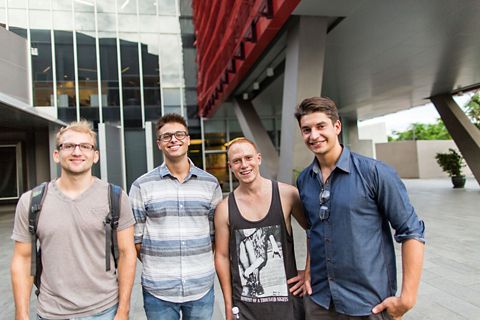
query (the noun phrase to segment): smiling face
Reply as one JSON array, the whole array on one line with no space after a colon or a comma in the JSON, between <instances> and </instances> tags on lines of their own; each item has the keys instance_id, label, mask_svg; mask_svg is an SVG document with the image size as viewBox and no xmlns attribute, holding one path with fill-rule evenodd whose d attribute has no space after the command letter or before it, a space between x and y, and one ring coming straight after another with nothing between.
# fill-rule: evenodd
<instances>
[{"instance_id":1,"label":"smiling face","mask_svg":"<svg viewBox=\"0 0 480 320\"><path fill-rule=\"evenodd\" d=\"M261 154L257 152L257 151L253 145L247 142L243 141L244 142L237 142L230 146L228 152L228 156L229 160L228 163L230 168L240 183L252 183L260 174L259 169L261 162Z\"/></svg>"},{"instance_id":2,"label":"smiling face","mask_svg":"<svg viewBox=\"0 0 480 320\"><path fill-rule=\"evenodd\" d=\"M87 174L91 175L91 169L94 163L97 163L99 159L99 154L95 147L90 150L84 150L80 146L76 146L71 150L67 150L57 147L53 154L54 161L60 165L62 169L62 175L68 175L75 176ZM59 138L59 146L69 144L79 145L84 144L95 146L94 138L90 134L67 129Z\"/></svg>"},{"instance_id":3,"label":"smiling face","mask_svg":"<svg viewBox=\"0 0 480 320\"><path fill-rule=\"evenodd\" d=\"M323 112L314 112L302 116L299 121L302 137L307 147L317 156L323 157L336 148L340 146L338 136L341 131L341 124L339 120L333 121Z\"/></svg>"},{"instance_id":4,"label":"smiling face","mask_svg":"<svg viewBox=\"0 0 480 320\"><path fill-rule=\"evenodd\" d=\"M187 129L183 124L176 122L168 122L159 129L157 133L157 144L159 148L163 153L167 161L177 161L180 159L187 157L188 147L190 144L190 138L188 134L182 139L180 139L175 136L175 132L181 131L189 133ZM165 135L171 135L171 140L167 141L161 138Z\"/></svg>"}]
</instances>

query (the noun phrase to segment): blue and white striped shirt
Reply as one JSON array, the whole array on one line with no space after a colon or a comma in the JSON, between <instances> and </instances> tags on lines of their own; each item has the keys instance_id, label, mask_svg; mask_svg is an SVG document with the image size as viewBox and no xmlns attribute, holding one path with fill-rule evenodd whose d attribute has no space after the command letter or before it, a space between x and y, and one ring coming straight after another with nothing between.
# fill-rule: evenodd
<instances>
[{"instance_id":1,"label":"blue and white striped shirt","mask_svg":"<svg viewBox=\"0 0 480 320\"><path fill-rule=\"evenodd\" d=\"M165 163L140 177L133 183L129 194L136 222L135 229L135 244L142 244L140 253L143 264L142 285L145 290L159 299L176 303L181 303L200 299L213 287L215 272L213 260L212 245L214 237L213 217L215 208L222 198L222 192L217 179L210 174L198 168L190 160L190 172L182 184L169 171Z\"/></svg>"}]
</instances>

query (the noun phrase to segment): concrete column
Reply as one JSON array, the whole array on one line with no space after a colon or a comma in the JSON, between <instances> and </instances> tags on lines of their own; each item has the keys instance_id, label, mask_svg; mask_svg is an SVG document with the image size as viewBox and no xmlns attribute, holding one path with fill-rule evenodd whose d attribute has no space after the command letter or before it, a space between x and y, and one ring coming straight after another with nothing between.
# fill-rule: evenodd
<instances>
[{"instance_id":1,"label":"concrete column","mask_svg":"<svg viewBox=\"0 0 480 320\"><path fill-rule=\"evenodd\" d=\"M277 178L278 163L279 157L274 145L260 119L251 101L237 98L234 104L234 111L243 133L244 133L245 137L255 142L262 156L261 175L272 180Z\"/></svg>"},{"instance_id":2,"label":"concrete column","mask_svg":"<svg viewBox=\"0 0 480 320\"><path fill-rule=\"evenodd\" d=\"M434 104L446 127L471 170L477 181L480 185L480 131L468 118L462 110L453 99L451 95L445 94L432 97L431 98L432 103Z\"/></svg>"},{"instance_id":3,"label":"concrete column","mask_svg":"<svg viewBox=\"0 0 480 320\"><path fill-rule=\"evenodd\" d=\"M327 20L321 17L309 16L301 16L298 22L287 31L287 43L283 91L282 114L280 157L278 175L278 180L287 183L293 183L293 170L301 170L313 161L313 156L303 143L298 124L294 116L294 108L305 98L321 95L324 66L325 45L327 28Z\"/></svg>"},{"instance_id":4,"label":"concrete column","mask_svg":"<svg viewBox=\"0 0 480 320\"><path fill-rule=\"evenodd\" d=\"M102 180L119 185L125 190L127 190L125 180L126 182L126 166L123 159L124 159L121 154L121 137L122 131L119 127L106 123L99 123L98 128L100 161L100 171Z\"/></svg>"}]
</instances>

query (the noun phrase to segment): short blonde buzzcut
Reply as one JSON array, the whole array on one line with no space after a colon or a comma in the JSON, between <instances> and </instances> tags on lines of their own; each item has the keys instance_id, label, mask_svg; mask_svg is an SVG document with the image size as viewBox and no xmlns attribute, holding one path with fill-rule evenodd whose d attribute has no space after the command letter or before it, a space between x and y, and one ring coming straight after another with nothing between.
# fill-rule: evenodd
<instances>
[{"instance_id":1,"label":"short blonde buzzcut","mask_svg":"<svg viewBox=\"0 0 480 320\"><path fill-rule=\"evenodd\" d=\"M69 123L66 127L63 127L57 132L56 137L56 143L57 149L61 142L61 138L65 132L70 131L71 131L88 134L92 138L95 149L97 149L97 143L96 139L97 135L95 131L93 131L93 128L91 123L86 120L79 120L81 121L77 121Z\"/></svg>"},{"instance_id":2,"label":"short blonde buzzcut","mask_svg":"<svg viewBox=\"0 0 480 320\"><path fill-rule=\"evenodd\" d=\"M253 146L256 152L258 153L258 149L255 143L249 139L245 137L238 137L231 140L226 144L227 150L227 155L228 153L228 152L233 145L240 143L247 143Z\"/></svg>"}]
</instances>

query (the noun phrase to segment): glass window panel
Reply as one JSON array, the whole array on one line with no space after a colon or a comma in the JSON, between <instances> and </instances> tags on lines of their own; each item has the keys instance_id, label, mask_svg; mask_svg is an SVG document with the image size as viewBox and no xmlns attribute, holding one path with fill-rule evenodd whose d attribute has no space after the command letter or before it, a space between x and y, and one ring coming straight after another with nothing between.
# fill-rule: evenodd
<instances>
[{"instance_id":1,"label":"glass window panel","mask_svg":"<svg viewBox=\"0 0 480 320\"><path fill-rule=\"evenodd\" d=\"M27 24L27 11L24 9L11 9L9 8L8 10L9 26L13 27L22 28L26 28Z\"/></svg>"},{"instance_id":2,"label":"glass window panel","mask_svg":"<svg viewBox=\"0 0 480 320\"><path fill-rule=\"evenodd\" d=\"M141 111L141 98L140 75L139 68L138 45L137 41L132 41L120 40L121 59L122 81L122 92L124 108L125 122L125 126L127 126L127 121L129 127L137 127L142 125L141 120L142 116ZM128 38L133 38L133 34L126 35L121 33L120 37L121 39Z\"/></svg>"},{"instance_id":3,"label":"glass window panel","mask_svg":"<svg viewBox=\"0 0 480 320\"><path fill-rule=\"evenodd\" d=\"M136 15L128 14L119 14L118 17L118 24L119 32L136 32L137 30L137 17Z\"/></svg>"},{"instance_id":4,"label":"glass window panel","mask_svg":"<svg viewBox=\"0 0 480 320\"><path fill-rule=\"evenodd\" d=\"M118 64L117 55L117 50L115 33L102 33L102 37L99 38L100 54L101 78L102 102L103 107L102 109L104 121L119 121L120 117L119 102Z\"/></svg>"},{"instance_id":5,"label":"glass window panel","mask_svg":"<svg viewBox=\"0 0 480 320\"><path fill-rule=\"evenodd\" d=\"M163 88L163 96L164 106L180 106L181 102L180 98L180 94L181 92L179 88Z\"/></svg>"},{"instance_id":6,"label":"glass window panel","mask_svg":"<svg viewBox=\"0 0 480 320\"><path fill-rule=\"evenodd\" d=\"M157 11L157 1L155 0L147 0L141 1L139 0L138 4L139 6L139 13L142 15L156 15Z\"/></svg>"},{"instance_id":7,"label":"glass window panel","mask_svg":"<svg viewBox=\"0 0 480 320\"><path fill-rule=\"evenodd\" d=\"M15 27L10 27L9 30L10 31L26 39L27 39L27 30L23 28Z\"/></svg>"},{"instance_id":8,"label":"glass window panel","mask_svg":"<svg viewBox=\"0 0 480 320\"><path fill-rule=\"evenodd\" d=\"M26 9L27 5L27 0L8 0L8 6L9 10L15 8L17 8Z\"/></svg>"},{"instance_id":9,"label":"glass window panel","mask_svg":"<svg viewBox=\"0 0 480 320\"><path fill-rule=\"evenodd\" d=\"M31 9L50 10L51 4L51 0L32 0L34 1L29 1L29 9Z\"/></svg>"},{"instance_id":10,"label":"glass window panel","mask_svg":"<svg viewBox=\"0 0 480 320\"><path fill-rule=\"evenodd\" d=\"M175 0L158 0L159 11L159 15L176 15L176 5Z\"/></svg>"},{"instance_id":11,"label":"glass window panel","mask_svg":"<svg viewBox=\"0 0 480 320\"><path fill-rule=\"evenodd\" d=\"M153 16L141 16L141 22L139 26L140 27L140 31L146 33L153 33L158 34L161 27L159 24L159 17L155 16L151 15Z\"/></svg>"},{"instance_id":12,"label":"glass window panel","mask_svg":"<svg viewBox=\"0 0 480 320\"><path fill-rule=\"evenodd\" d=\"M0 26L4 27L5 29L6 25L6 14L5 9L2 2L0 0Z\"/></svg>"},{"instance_id":13,"label":"glass window panel","mask_svg":"<svg viewBox=\"0 0 480 320\"><path fill-rule=\"evenodd\" d=\"M178 114L182 114L180 106L164 106L164 114L174 113Z\"/></svg>"},{"instance_id":14,"label":"glass window panel","mask_svg":"<svg viewBox=\"0 0 480 320\"><path fill-rule=\"evenodd\" d=\"M15 197L16 199L19 195L18 193L17 166L17 162L19 162L19 159L17 159L17 151L15 146L0 146L0 166L3 170L0 170L0 181L3 181L0 185L0 198L10 198Z\"/></svg>"},{"instance_id":15,"label":"glass window panel","mask_svg":"<svg viewBox=\"0 0 480 320\"><path fill-rule=\"evenodd\" d=\"M46 10L30 10L29 12L30 26L31 29L39 29L50 30L51 26L51 12Z\"/></svg>"},{"instance_id":16,"label":"glass window panel","mask_svg":"<svg viewBox=\"0 0 480 320\"><path fill-rule=\"evenodd\" d=\"M73 30L72 15L71 11L53 11L54 30L62 30L69 31Z\"/></svg>"},{"instance_id":17,"label":"glass window panel","mask_svg":"<svg viewBox=\"0 0 480 320\"><path fill-rule=\"evenodd\" d=\"M55 41L55 51L56 67L58 106L59 108L64 107L75 107L75 95L74 72L73 38L72 33L65 31L54 31Z\"/></svg>"},{"instance_id":18,"label":"glass window panel","mask_svg":"<svg viewBox=\"0 0 480 320\"><path fill-rule=\"evenodd\" d=\"M159 22L159 28L157 32L164 33L180 33L180 26L179 19L176 17L160 16L159 18L158 16Z\"/></svg>"},{"instance_id":19,"label":"glass window panel","mask_svg":"<svg viewBox=\"0 0 480 320\"><path fill-rule=\"evenodd\" d=\"M67 0L69 1L63 0L52 0L53 2L53 9L56 10L64 10L71 11L72 9L72 0Z\"/></svg>"},{"instance_id":20,"label":"glass window panel","mask_svg":"<svg viewBox=\"0 0 480 320\"><path fill-rule=\"evenodd\" d=\"M158 41L158 36L141 34L142 48L143 77L144 93L144 100L146 112L146 120L157 120L161 109L160 82L159 73L158 46L149 44ZM152 112L148 110L152 108Z\"/></svg>"},{"instance_id":21,"label":"glass window panel","mask_svg":"<svg viewBox=\"0 0 480 320\"><path fill-rule=\"evenodd\" d=\"M121 13L137 14L136 13L136 1L138 0L117 0L117 6L119 15Z\"/></svg>"},{"instance_id":22,"label":"glass window panel","mask_svg":"<svg viewBox=\"0 0 480 320\"><path fill-rule=\"evenodd\" d=\"M78 68L79 91L80 97L80 106L90 107L91 106L98 107L99 103L98 102L97 70L95 38L85 35L81 33L77 33L77 46ZM94 116L97 118L98 114Z\"/></svg>"},{"instance_id":23,"label":"glass window panel","mask_svg":"<svg viewBox=\"0 0 480 320\"><path fill-rule=\"evenodd\" d=\"M36 49L37 54L32 56L32 70L33 90L34 106L53 106L53 78L52 65L51 42L51 35L49 30L31 30L31 47Z\"/></svg>"},{"instance_id":24,"label":"glass window panel","mask_svg":"<svg viewBox=\"0 0 480 320\"><path fill-rule=\"evenodd\" d=\"M94 36L95 26L94 13L80 12L75 12L75 29L78 31L90 31L92 35L93 36Z\"/></svg>"},{"instance_id":25,"label":"glass window panel","mask_svg":"<svg viewBox=\"0 0 480 320\"><path fill-rule=\"evenodd\" d=\"M115 4L116 0L97 0L97 11L98 13L103 12L115 13Z\"/></svg>"},{"instance_id":26,"label":"glass window panel","mask_svg":"<svg viewBox=\"0 0 480 320\"><path fill-rule=\"evenodd\" d=\"M98 30L102 32L115 32L116 30L116 25L115 14L113 13L97 13L98 23Z\"/></svg>"},{"instance_id":27,"label":"glass window panel","mask_svg":"<svg viewBox=\"0 0 480 320\"><path fill-rule=\"evenodd\" d=\"M179 37L175 35L160 35L160 47L161 75L161 80L163 84L181 85L182 80L180 73L180 67L182 63L181 48L179 44Z\"/></svg>"},{"instance_id":28,"label":"glass window panel","mask_svg":"<svg viewBox=\"0 0 480 320\"><path fill-rule=\"evenodd\" d=\"M94 13L95 6L94 1L95 0L74 0L75 12L85 12Z\"/></svg>"}]
</instances>

